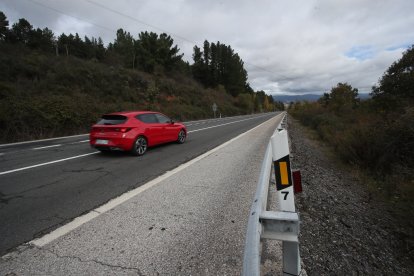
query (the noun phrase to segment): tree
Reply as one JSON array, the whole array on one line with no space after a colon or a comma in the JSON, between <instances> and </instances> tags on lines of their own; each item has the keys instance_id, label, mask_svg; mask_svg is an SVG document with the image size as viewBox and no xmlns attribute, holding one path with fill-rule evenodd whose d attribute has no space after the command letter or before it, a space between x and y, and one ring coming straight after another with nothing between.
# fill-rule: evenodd
<instances>
[{"instance_id":1,"label":"tree","mask_svg":"<svg viewBox=\"0 0 414 276\"><path fill-rule=\"evenodd\" d=\"M139 65L145 72L153 73L157 65L161 66L164 70L170 71L177 66L178 66L182 59L183 54L178 54L179 50L177 45L173 46L173 39L167 34L163 33L159 36L153 32L141 32L137 41L136 42L136 48L138 59Z\"/></svg>"},{"instance_id":2,"label":"tree","mask_svg":"<svg viewBox=\"0 0 414 276\"><path fill-rule=\"evenodd\" d=\"M387 70L379 81L379 85L372 88L372 92L371 94L375 103L383 110L388 111L399 109L405 106L412 105L414 104L414 44L408 50L404 52L402 58L391 65Z\"/></svg>"},{"instance_id":3,"label":"tree","mask_svg":"<svg viewBox=\"0 0 414 276\"><path fill-rule=\"evenodd\" d=\"M95 53L95 58L100 61L104 59L106 51L101 37L98 37L98 40L95 39L94 41Z\"/></svg>"},{"instance_id":4,"label":"tree","mask_svg":"<svg viewBox=\"0 0 414 276\"><path fill-rule=\"evenodd\" d=\"M39 27L35 30L30 31L29 41L27 43L28 46L33 49L38 49L43 51L52 53L54 48L55 41L53 32L49 29L45 27L42 31Z\"/></svg>"},{"instance_id":5,"label":"tree","mask_svg":"<svg viewBox=\"0 0 414 276\"><path fill-rule=\"evenodd\" d=\"M194 45L193 52L193 57L194 63L191 67L193 77L200 82L205 85L210 82L209 79L209 68L207 64L205 63L204 58L203 52L199 47L195 46Z\"/></svg>"},{"instance_id":6,"label":"tree","mask_svg":"<svg viewBox=\"0 0 414 276\"><path fill-rule=\"evenodd\" d=\"M157 63L163 65L164 67L167 71L171 71L182 59L183 54L179 54L179 50L180 50L177 45L173 46L174 41L173 40L170 36L165 33L162 33L159 37L158 41L157 42L157 57L156 59Z\"/></svg>"},{"instance_id":7,"label":"tree","mask_svg":"<svg viewBox=\"0 0 414 276\"><path fill-rule=\"evenodd\" d=\"M17 22L18 23L13 24L10 34L10 38L11 42L20 42L24 44L28 44L31 34L33 27L26 19L22 18Z\"/></svg>"},{"instance_id":8,"label":"tree","mask_svg":"<svg viewBox=\"0 0 414 276\"><path fill-rule=\"evenodd\" d=\"M195 46L193 55L194 63L192 67L193 77L207 87L216 87L219 85L223 85L228 93L235 97L241 93L251 93L253 92L247 82L247 72L244 68L244 63L238 55L231 47L220 43L221 42L214 43L210 43L206 40L203 45L203 52L199 47Z\"/></svg>"},{"instance_id":9,"label":"tree","mask_svg":"<svg viewBox=\"0 0 414 276\"><path fill-rule=\"evenodd\" d=\"M265 99L267 97L264 91L262 89L261 91L257 91L254 95L254 108L256 112L263 112Z\"/></svg>"},{"instance_id":10,"label":"tree","mask_svg":"<svg viewBox=\"0 0 414 276\"><path fill-rule=\"evenodd\" d=\"M66 34L62 33L58 38L57 41L59 53L64 53L67 57L69 54L69 46L73 37L72 35L68 36Z\"/></svg>"},{"instance_id":11,"label":"tree","mask_svg":"<svg viewBox=\"0 0 414 276\"><path fill-rule=\"evenodd\" d=\"M272 107L270 103L269 104L269 100L268 97L266 97L264 98L263 107L265 111L271 111L272 109Z\"/></svg>"},{"instance_id":12,"label":"tree","mask_svg":"<svg viewBox=\"0 0 414 276\"><path fill-rule=\"evenodd\" d=\"M238 95L237 100L238 98L238 106L242 108L247 114L253 112L253 107L254 109L252 95L245 93L246 94L242 94Z\"/></svg>"},{"instance_id":13,"label":"tree","mask_svg":"<svg viewBox=\"0 0 414 276\"><path fill-rule=\"evenodd\" d=\"M327 107L329 105L330 99L330 94L328 93L324 93L322 97L318 99L318 104L319 102L322 106Z\"/></svg>"},{"instance_id":14,"label":"tree","mask_svg":"<svg viewBox=\"0 0 414 276\"><path fill-rule=\"evenodd\" d=\"M0 11L0 40L5 40L7 36L9 31L8 29L9 23L7 19L7 18L4 13Z\"/></svg>"},{"instance_id":15,"label":"tree","mask_svg":"<svg viewBox=\"0 0 414 276\"><path fill-rule=\"evenodd\" d=\"M274 106L276 109L277 110L285 110L285 106L283 102L279 101L275 101L277 102L274 102ZM289 107L293 106L293 102L290 102L289 105Z\"/></svg>"},{"instance_id":16,"label":"tree","mask_svg":"<svg viewBox=\"0 0 414 276\"><path fill-rule=\"evenodd\" d=\"M323 97L318 101L322 104L331 110L339 115L346 112L351 112L359 103L358 93L358 89L354 88L350 85L346 83L338 83L337 86L332 88L329 94L325 93Z\"/></svg>"},{"instance_id":17,"label":"tree","mask_svg":"<svg viewBox=\"0 0 414 276\"><path fill-rule=\"evenodd\" d=\"M86 43L81 39L78 33L75 34L75 36L71 34L67 35L63 34L59 36L57 40L59 51L60 53L64 53L66 56L71 55L81 58L85 59L88 58L88 54L87 47Z\"/></svg>"},{"instance_id":18,"label":"tree","mask_svg":"<svg viewBox=\"0 0 414 276\"><path fill-rule=\"evenodd\" d=\"M121 56L125 67L134 69L136 66L137 57L136 42L130 33L125 31L121 28L122 29L118 29L116 34L116 38L111 49L115 51L119 56Z\"/></svg>"}]
</instances>

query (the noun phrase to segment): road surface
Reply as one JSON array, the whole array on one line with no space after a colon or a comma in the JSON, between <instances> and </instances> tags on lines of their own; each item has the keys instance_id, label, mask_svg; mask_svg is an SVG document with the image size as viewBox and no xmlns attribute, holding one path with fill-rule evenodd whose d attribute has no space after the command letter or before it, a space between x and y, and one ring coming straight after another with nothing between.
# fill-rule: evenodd
<instances>
[{"instance_id":1,"label":"road surface","mask_svg":"<svg viewBox=\"0 0 414 276\"><path fill-rule=\"evenodd\" d=\"M19 245L44 235L62 225L120 195L143 184L193 158L274 117L277 113L269 113L209 120L186 122L189 134L186 143L182 145L170 144L156 147L151 149L142 157L131 156L125 153L117 152L110 154L102 154L89 147L87 135L33 142L7 145L0 145L0 256Z\"/></svg>"}]
</instances>

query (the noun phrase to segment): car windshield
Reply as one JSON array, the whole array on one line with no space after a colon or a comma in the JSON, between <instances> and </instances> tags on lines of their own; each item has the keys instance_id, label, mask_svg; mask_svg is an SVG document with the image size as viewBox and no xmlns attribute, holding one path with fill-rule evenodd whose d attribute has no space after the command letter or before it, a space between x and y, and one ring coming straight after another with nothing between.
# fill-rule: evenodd
<instances>
[{"instance_id":1,"label":"car windshield","mask_svg":"<svg viewBox=\"0 0 414 276\"><path fill-rule=\"evenodd\" d=\"M96 123L99 125L117 125L122 124L126 122L128 118L126 116L120 115L103 115L101 119Z\"/></svg>"}]
</instances>

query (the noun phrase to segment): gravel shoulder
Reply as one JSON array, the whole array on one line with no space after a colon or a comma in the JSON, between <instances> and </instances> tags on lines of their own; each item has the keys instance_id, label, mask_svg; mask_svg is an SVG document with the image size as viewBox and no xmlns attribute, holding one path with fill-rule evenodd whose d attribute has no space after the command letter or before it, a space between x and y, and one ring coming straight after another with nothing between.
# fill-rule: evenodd
<instances>
[{"instance_id":1,"label":"gravel shoulder","mask_svg":"<svg viewBox=\"0 0 414 276\"><path fill-rule=\"evenodd\" d=\"M338 164L339 162L332 157L321 143L310 138L309 131L299 124L299 122L289 117L289 130L292 152L292 167L301 169L302 177L303 192L296 196L296 203L301 219L300 247L304 267L309 275L414 275L414 255L408 245L407 239L414 233L409 221L402 221L395 216L391 206L383 203L369 191L367 185L354 176L352 170Z\"/></svg>"}]
</instances>

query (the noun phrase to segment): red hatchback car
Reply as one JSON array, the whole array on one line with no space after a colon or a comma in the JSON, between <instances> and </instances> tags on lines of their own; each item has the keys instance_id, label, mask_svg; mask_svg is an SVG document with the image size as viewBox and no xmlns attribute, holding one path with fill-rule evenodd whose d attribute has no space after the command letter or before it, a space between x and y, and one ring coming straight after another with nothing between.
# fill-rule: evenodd
<instances>
[{"instance_id":1,"label":"red hatchback car","mask_svg":"<svg viewBox=\"0 0 414 276\"><path fill-rule=\"evenodd\" d=\"M143 111L132 111L130 112L120 112L103 115L99 121L92 127L90 134L90 145L95 148L101 151L118 150L129 151L135 155L143 155L149 147L160 144L175 141L181 144L185 142L187 134L187 130L184 124L175 122L163 114L157 112Z\"/></svg>"}]
</instances>

